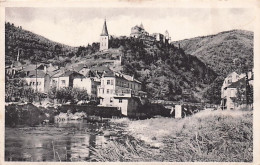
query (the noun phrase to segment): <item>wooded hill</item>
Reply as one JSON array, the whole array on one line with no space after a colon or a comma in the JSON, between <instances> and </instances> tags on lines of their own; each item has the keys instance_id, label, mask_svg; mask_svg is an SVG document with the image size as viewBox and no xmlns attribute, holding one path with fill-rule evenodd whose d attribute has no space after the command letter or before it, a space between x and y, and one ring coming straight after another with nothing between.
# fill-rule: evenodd
<instances>
[{"instance_id":1,"label":"wooded hill","mask_svg":"<svg viewBox=\"0 0 260 165\"><path fill-rule=\"evenodd\" d=\"M121 50L123 54L123 72L130 75L134 75L135 77L143 82L143 89L150 94L150 98L157 99L174 100L197 101L201 101L201 97L199 94L204 88L213 82L217 75L216 73L209 68L203 63L197 57L185 54L183 50L168 44L164 44L156 41L152 43L148 42L139 39L126 37L119 39L117 38L113 39L112 37L110 44L112 48L117 48Z\"/></svg>"},{"instance_id":2,"label":"wooded hill","mask_svg":"<svg viewBox=\"0 0 260 165\"><path fill-rule=\"evenodd\" d=\"M242 30L233 30L231 31L227 31L223 32L213 35L198 37L172 42L175 46L176 45L180 44L181 48L185 51L185 53L193 55L197 57L201 60L216 72L220 75L225 76L233 71L239 72L244 71L245 68L252 69L253 65L253 49L254 45L253 36L253 32Z\"/></svg>"},{"instance_id":3,"label":"wooded hill","mask_svg":"<svg viewBox=\"0 0 260 165\"><path fill-rule=\"evenodd\" d=\"M186 53L197 57L201 60L212 69L219 75L215 80L204 92L204 97L207 98L211 102L216 103L220 103L220 92L221 86L225 77L230 73L234 71L240 73L244 73L249 70L253 69L253 58L254 36L253 32L241 30L232 30L223 32L213 35L198 37L172 42L175 45L179 45Z\"/></svg>"},{"instance_id":4,"label":"wooded hill","mask_svg":"<svg viewBox=\"0 0 260 165\"><path fill-rule=\"evenodd\" d=\"M219 33L215 35L200 37L174 42L171 44L165 44L156 41L152 42L134 38L127 37L111 38L110 43L110 48L114 50L107 53L97 51L99 48L99 43L94 43L85 47L70 47L50 40L26 30L24 30L20 27L16 27L10 23L6 23L5 35L6 37L6 63L9 63L17 57L18 48L22 49L20 56L20 60L28 60L32 62L36 60L42 62L50 62L54 64L60 63L65 66L69 66L78 62L87 61L85 62L93 63L102 59L98 65L102 65L102 60L111 60L115 59L113 52L119 52L122 56L122 64L121 71L129 75L133 75L143 83L143 89L147 91L151 99L179 100L192 101L207 101L213 103L219 103L220 99L220 88L223 82L223 78L229 73L233 71L241 71L247 67L252 69L253 59L253 33L248 31L236 30ZM180 42L180 48L177 47Z\"/></svg>"},{"instance_id":5,"label":"wooded hill","mask_svg":"<svg viewBox=\"0 0 260 165\"><path fill-rule=\"evenodd\" d=\"M52 59L58 58L58 56L66 56L66 57L75 55L72 53L77 50L73 47L68 46L63 44L52 41L42 36L33 33L29 31L25 30L20 26L16 27L14 24L7 22L5 24L5 62L8 66L13 61L17 59L18 51L19 48L20 56L20 61L23 62L24 60L28 60L32 62L36 61L35 60L39 61L43 61L47 62L47 60Z\"/></svg>"}]
</instances>

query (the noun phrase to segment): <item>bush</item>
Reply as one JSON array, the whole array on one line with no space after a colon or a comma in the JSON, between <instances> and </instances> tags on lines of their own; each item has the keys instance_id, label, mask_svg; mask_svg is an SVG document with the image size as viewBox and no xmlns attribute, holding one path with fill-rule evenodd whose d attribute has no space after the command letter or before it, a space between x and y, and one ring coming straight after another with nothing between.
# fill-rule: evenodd
<instances>
[{"instance_id":1,"label":"bush","mask_svg":"<svg viewBox=\"0 0 260 165\"><path fill-rule=\"evenodd\" d=\"M75 103L82 100L88 100L89 98L89 94L88 96L87 90L80 89L78 88L67 87L65 88L58 89L56 88L52 88L48 93L48 97L53 100L56 99L61 103L64 103L70 101L73 103Z\"/></svg>"}]
</instances>

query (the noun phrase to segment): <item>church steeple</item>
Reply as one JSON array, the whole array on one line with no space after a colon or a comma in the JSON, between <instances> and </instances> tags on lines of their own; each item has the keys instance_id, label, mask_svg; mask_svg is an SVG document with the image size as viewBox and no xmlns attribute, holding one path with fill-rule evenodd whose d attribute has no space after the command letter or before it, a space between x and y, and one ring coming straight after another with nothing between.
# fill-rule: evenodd
<instances>
[{"instance_id":1,"label":"church steeple","mask_svg":"<svg viewBox=\"0 0 260 165\"><path fill-rule=\"evenodd\" d=\"M105 19L101 35L100 36L100 51L107 50L109 47L109 36L106 23L106 19Z\"/></svg>"},{"instance_id":2,"label":"church steeple","mask_svg":"<svg viewBox=\"0 0 260 165\"><path fill-rule=\"evenodd\" d=\"M142 22L141 22L140 26L143 30L144 28Z\"/></svg>"},{"instance_id":3,"label":"church steeple","mask_svg":"<svg viewBox=\"0 0 260 165\"><path fill-rule=\"evenodd\" d=\"M108 36L109 35L108 32L106 23L106 19L105 19L102 32L101 35L102 36Z\"/></svg>"}]
</instances>

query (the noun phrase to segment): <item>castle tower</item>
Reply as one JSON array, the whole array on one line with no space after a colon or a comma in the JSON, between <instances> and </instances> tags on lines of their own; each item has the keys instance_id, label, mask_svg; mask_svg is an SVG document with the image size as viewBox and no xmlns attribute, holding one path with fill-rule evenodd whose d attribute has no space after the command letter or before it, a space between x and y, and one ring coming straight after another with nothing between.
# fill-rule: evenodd
<instances>
[{"instance_id":1,"label":"castle tower","mask_svg":"<svg viewBox=\"0 0 260 165\"><path fill-rule=\"evenodd\" d=\"M109 36L106 23L106 21L105 19L102 32L100 36L100 51L107 50L109 46Z\"/></svg>"},{"instance_id":2,"label":"castle tower","mask_svg":"<svg viewBox=\"0 0 260 165\"><path fill-rule=\"evenodd\" d=\"M168 31L166 29L165 34L165 43L170 43L170 39Z\"/></svg>"}]
</instances>

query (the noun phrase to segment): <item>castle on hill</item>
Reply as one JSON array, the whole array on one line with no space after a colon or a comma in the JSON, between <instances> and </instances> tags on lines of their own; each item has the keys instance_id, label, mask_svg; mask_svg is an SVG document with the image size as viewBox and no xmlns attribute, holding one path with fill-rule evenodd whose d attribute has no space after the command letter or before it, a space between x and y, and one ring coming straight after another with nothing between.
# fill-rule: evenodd
<instances>
[{"instance_id":1,"label":"castle on hill","mask_svg":"<svg viewBox=\"0 0 260 165\"><path fill-rule=\"evenodd\" d=\"M142 40L155 41L162 42L166 44L169 44L171 40L171 37L169 36L169 32L166 30L164 35L160 33L154 33L149 35L149 34L144 28L142 22L139 27L138 25L137 25L131 28L131 30L130 37L144 39ZM109 34L107 28L106 20L105 19L102 31L100 37L100 51L105 51L105 50L109 49Z\"/></svg>"},{"instance_id":2,"label":"castle on hill","mask_svg":"<svg viewBox=\"0 0 260 165\"><path fill-rule=\"evenodd\" d=\"M170 43L171 37L170 39L169 34L167 30L165 31L165 35L164 35L160 33L154 33L150 35L149 34L144 28L142 22L139 27L138 25L137 25L131 28L131 32L130 37L139 38L143 38L143 39L147 38L148 40L148 38L153 39L160 42L167 43L167 44Z\"/></svg>"}]
</instances>

